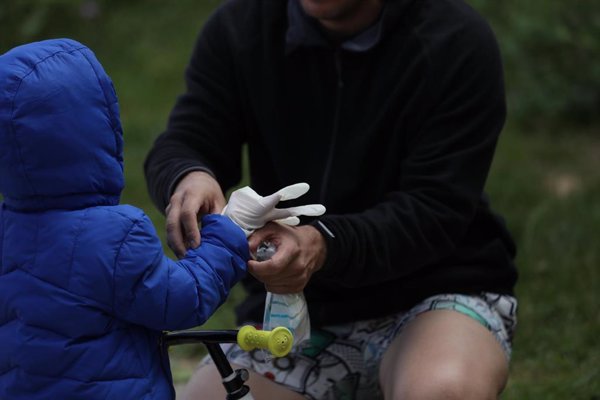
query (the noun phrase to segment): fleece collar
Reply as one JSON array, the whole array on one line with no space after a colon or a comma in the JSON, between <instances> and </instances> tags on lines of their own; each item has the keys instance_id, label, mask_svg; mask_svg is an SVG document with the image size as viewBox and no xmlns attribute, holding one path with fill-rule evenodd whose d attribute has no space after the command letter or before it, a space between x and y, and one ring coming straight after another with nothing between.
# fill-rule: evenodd
<instances>
[{"instance_id":1,"label":"fleece collar","mask_svg":"<svg viewBox=\"0 0 600 400\"><path fill-rule=\"evenodd\" d=\"M327 47L332 46L323 33L317 21L306 14L299 3L299 0L288 0L288 5L287 9L288 17L288 28L286 34L286 55L292 52L297 48L302 46L311 47ZM384 9L375 23L365 30L341 43L339 47L345 50L353 52L366 52L378 44L381 39L382 34L383 20L382 16L385 12L385 4Z\"/></svg>"}]
</instances>

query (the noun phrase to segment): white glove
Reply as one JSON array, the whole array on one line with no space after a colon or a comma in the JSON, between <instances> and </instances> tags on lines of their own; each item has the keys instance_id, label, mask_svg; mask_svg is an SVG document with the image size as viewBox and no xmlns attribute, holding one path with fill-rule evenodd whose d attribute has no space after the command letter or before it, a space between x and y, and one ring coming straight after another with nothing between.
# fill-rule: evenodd
<instances>
[{"instance_id":1,"label":"white glove","mask_svg":"<svg viewBox=\"0 0 600 400\"><path fill-rule=\"evenodd\" d=\"M309 216L315 216L322 215L325 211L325 207L320 204L315 204L279 209L274 207L281 201L295 199L306 193L310 188L307 183L298 183L283 188L269 196L263 197L247 186L234 191L231 195L228 203L223 210L222 213L230 218L243 229L247 236L250 236L254 230L261 228L267 223L271 221L275 221L289 225L297 225L300 221L298 216L302 215Z\"/></svg>"}]
</instances>

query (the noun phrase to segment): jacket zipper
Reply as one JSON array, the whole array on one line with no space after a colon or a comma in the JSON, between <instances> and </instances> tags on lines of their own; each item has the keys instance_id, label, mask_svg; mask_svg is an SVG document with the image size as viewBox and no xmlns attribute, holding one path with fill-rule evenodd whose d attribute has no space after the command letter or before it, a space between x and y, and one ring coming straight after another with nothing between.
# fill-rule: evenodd
<instances>
[{"instance_id":1,"label":"jacket zipper","mask_svg":"<svg viewBox=\"0 0 600 400\"><path fill-rule=\"evenodd\" d=\"M336 99L333 124L333 131L328 154L327 162L324 170L322 183L320 193L320 203L325 204L326 194L330 174L332 166L334 150L339 132L339 122L341 110L342 98L344 84L342 75L341 56L341 50L337 49L334 54L334 60L337 80Z\"/></svg>"}]
</instances>

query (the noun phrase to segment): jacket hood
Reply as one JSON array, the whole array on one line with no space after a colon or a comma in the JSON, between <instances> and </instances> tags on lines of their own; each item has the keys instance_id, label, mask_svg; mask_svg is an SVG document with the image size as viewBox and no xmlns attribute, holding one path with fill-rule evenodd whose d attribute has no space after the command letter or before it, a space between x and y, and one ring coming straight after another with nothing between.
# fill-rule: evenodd
<instances>
[{"instance_id":1,"label":"jacket hood","mask_svg":"<svg viewBox=\"0 0 600 400\"><path fill-rule=\"evenodd\" d=\"M82 44L70 39L53 39L19 46L0 56L0 189L7 207L18 210L75 209L98 205L118 205L124 184L123 163L123 139L117 97L111 80L91 50Z\"/></svg>"}]
</instances>

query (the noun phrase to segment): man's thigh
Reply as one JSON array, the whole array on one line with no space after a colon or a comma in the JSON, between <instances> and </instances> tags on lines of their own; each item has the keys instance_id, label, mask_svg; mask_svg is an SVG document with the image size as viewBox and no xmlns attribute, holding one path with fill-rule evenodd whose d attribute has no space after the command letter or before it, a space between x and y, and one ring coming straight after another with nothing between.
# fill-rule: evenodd
<instances>
[{"instance_id":1,"label":"man's thigh","mask_svg":"<svg viewBox=\"0 0 600 400\"><path fill-rule=\"evenodd\" d=\"M380 381L386 399L415 398L428 398L495 399L505 386L508 376L508 359L499 342L489 330L471 317L453 310L435 310L421 313L406 325L387 350L380 365Z\"/></svg>"},{"instance_id":2,"label":"man's thigh","mask_svg":"<svg viewBox=\"0 0 600 400\"><path fill-rule=\"evenodd\" d=\"M480 295L441 294L425 299L406 312L376 319L332 326L313 330L310 340L297 351L283 358L267 361L262 351L245 352L233 344L222 345L230 361L253 372L251 385L257 386L254 391L283 389L282 399L303 398L297 396L301 392L306 398L322 400L344 398L360 400L384 399L379 382L383 378L387 392L399 390L392 384L398 375L417 378L423 377L420 372L438 366L451 365L450 360L459 366L471 363L468 358L480 350L471 345L480 341L482 349L499 349L503 360L490 362L489 366L505 366L510 356L512 331L516 323L516 300L509 296L484 293ZM215 367L208 356L202 363L203 367L193 378L186 393L210 393L215 398L224 393ZM431 369L426 378L431 377L436 370ZM380 365L385 356L386 360L380 371ZM504 382L506 377L502 376L497 380ZM275 385L272 381L278 382L281 387ZM424 369L418 365L427 365Z\"/></svg>"},{"instance_id":3,"label":"man's thigh","mask_svg":"<svg viewBox=\"0 0 600 400\"><path fill-rule=\"evenodd\" d=\"M291 392L301 394L308 399L329 400L343 398L359 400L367 400L381 399L377 373L379 363L384 352L393 338L400 321L401 316L392 316L377 319L333 326L312 330L310 339L290 354L282 358L266 360L264 351L258 350L247 352L232 344L221 345L229 360L234 364L243 366L268 382L274 381ZM208 356L200 365L213 365Z\"/></svg>"}]
</instances>

